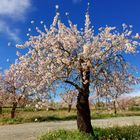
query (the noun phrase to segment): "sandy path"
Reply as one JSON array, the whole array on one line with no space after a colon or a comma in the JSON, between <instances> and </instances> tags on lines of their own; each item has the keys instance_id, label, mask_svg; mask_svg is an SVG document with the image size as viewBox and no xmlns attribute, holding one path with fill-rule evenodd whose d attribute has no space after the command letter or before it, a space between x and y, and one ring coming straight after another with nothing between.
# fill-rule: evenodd
<instances>
[{"instance_id":1,"label":"sandy path","mask_svg":"<svg viewBox=\"0 0 140 140\"><path fill-rule=\"evenodd\" d=\"M47 132L48 131L56 129L75 129L76 127L76 121L52 121L54 122L50 122L34 123L28 123L24 124L12 125L0 126L0 140L36 140L37 137L42 134ZM140 116L137 116L133 117L119 117L115 118L103 119L92 120L92 124L95 126L100 127L110 127L115 125L120 126L127 125L131 125L135 124L140 125Z\"/></svg>"}]
</instances>

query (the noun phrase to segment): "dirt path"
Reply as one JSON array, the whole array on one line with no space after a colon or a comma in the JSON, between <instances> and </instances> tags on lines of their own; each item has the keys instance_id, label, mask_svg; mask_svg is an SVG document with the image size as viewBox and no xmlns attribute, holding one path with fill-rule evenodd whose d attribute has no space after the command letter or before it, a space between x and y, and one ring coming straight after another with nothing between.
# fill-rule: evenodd
<instances>
[{"instance_id":1,"label":"dirt path","mask_svg":"<svg viewBox=\"0 0 140 140\"><path fill-rule=\"evenodd\" d=\"M47 132L48 131L56 129L75 129L76 127L76 121L52 121L54 122L50 122L34 123L20 124L16 125L12 125L0 126L0 140L36 140L37 137L42 134ZM93 120L92 123L94 126L101 127L110 127L115 125L116 126L131 125L135 124L140 125L140 116L137 116L133 117L120 117L107 119Z\"/></svg>"}]
</instances>

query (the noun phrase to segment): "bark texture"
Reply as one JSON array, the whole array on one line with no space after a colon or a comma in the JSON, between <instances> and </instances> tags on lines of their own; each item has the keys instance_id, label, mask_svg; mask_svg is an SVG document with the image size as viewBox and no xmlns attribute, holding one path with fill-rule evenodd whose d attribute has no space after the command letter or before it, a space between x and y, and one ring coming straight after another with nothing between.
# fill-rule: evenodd
<instances>
[{"instance_id":1,"label":"bark texture","mask_svg":"<svg viewBox=\"0 0 140 140\"><path fill-rule=\"evenodd\" d=\"M91 123L91 119L89 105L88 96L86 96L81 93L79 93L77 100L77 124L79 131L86 133L89 133L93 135L93 131Z\"/></svg>"},{"instance_id":2,"label":"bark texture","mask_svg":"<svg viewBox=\"0 0 140 140\"><path fill-rule=\"evenodd\" d=\"M89 89L90 81L89 83L90 79L90 70L89 68L85 71L85 75L83 75L83 69L81 69L82 83L82 87L80 91L79 89L79 93L77 99L77 124L79 131L86 133L90 133L90 134L94 135L91 123L90 109L89 106ZM84 82L87 81L86 83Z\"/></svg>"}]
</instances>

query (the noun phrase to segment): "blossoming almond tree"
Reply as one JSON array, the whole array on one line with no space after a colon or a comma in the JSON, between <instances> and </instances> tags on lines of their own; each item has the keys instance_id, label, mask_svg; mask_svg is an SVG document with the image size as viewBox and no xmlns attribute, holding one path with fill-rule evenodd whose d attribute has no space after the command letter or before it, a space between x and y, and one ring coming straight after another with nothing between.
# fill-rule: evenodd
<instances>
[{"instance_id":1,"label":"blossoming almond tree","mask_svg":"<svg viewBox=\"0 0 140 140\"><path fill-rule=\"evenodd\" d=\"M77 95L77 91L75 90L71 90L67 91L65 94L65 92L61 94L60 95L64 103L66 103L68 106L68 112L70 112L73 104L76 102Z\"/></svg>"},{"instance_id":2,"label":"blossoming almond tree","mask_svg":"<svg viewBox=\"0 0 140 140\"><path fill-rule=\"evenodd\" d=\"M73 86L78 92L77 101L77 126L80 131L93 134L93 131L91 123L90 111L89 106L89 102L90 86L95 87L98 83L105 84L107 78L112 76L116 72L120 73L128 72L129 67L124 60L123 53L136 53L136 48L139 44L137 41L132 39L132 31L131 26L127 28L124 23L122 32L118 32L115 27L110 27L100 28L98 34L94 34L94 30L90 22L89 13L87 12L85 16L85 24L84 31L78 30L77 25L73 25L73 24L69 18L68 19L69 26L67 26L61 21L59 17L59 13L57 12L52 24L48 30L45 24L44 26L44 31L36 27L36 29L39 35L33 36L30 35L29 40L22 45L17 45L17 47L22 48L29 47L29 52L24 55L19 57L22 69L23 70L29 69L38 76L34 76L34 81L36 81L36 77L40 76L41 80L36 84L39 89L46 87L50 87L56 85L55 88L59 88L58 84L59 85L65 84ZM42 21L41 24L44 24ZM68 12L66 15L68 16Z\"/></svg>"},{"instance_id":3,"label":"blossoming almond tree","mask_svg":"<svg viewBox=\"0 0 140 140\"><path fill-rule=\"evenodd\" d=\"M133 97L129 96L122 96L117 99L117 100L119 107L120 110L128 110L132 103L132 101Z\"/></svg>"},{"instance_id":4,"label":"blossoming almond tree","mask_svg":"<svg viewBox=\"0 0 140 140\"><path fill-rule=\"evenodd\" d=\"M16 109L19 102L21 102L22 99L25 98L25 91L26 87L23 82L21 78L22 78L22 75L19 75L19 69L16 64L12 64L8 70L5 70L3 77L2 75L0 80L1 86L1 88L4 93L9 93L9 97L8 95L9 98L7 100L9 101L6 101L12 104L11 117L12 118L16 117L15 116Z\"/></svg>"},{"instance_id":5,"label":"blossoming almond tree","mask_svg":"<svg viewBox=\"0 0 140 140\"><path fill-rule=\"evenodd\" d=\"M114 114L117 114L117 106L118 104L117 99L124 94L125 94L129 93L133 91L132 85L135 85L139 83L140 79L133 76L131 72L130 74L130 69L129 71L124 69L125 71L120 72L120 71L113 72L112 75L107 75L109 76L105 78L106 82L103 84L98 81L98 84L96 84L96 88L97 94L101 95L103 97L110 96L113 101L112 100L114 110ZM123 63L123 68L127 66L124 66L128 64L124 63Z\"/></svg>"},{"instance_id":6,"label":"blossoming almond tree","mask_svg":"<svg viewBox=\"0 0 140 140\"><path fill-rule=\"evenodd\" d=\"M3 91L1 88L0 93L0 114L4 113L3 112L3 107L8 104L9 96L9 94L4 92Z\"/></svg>"}]
</instances>

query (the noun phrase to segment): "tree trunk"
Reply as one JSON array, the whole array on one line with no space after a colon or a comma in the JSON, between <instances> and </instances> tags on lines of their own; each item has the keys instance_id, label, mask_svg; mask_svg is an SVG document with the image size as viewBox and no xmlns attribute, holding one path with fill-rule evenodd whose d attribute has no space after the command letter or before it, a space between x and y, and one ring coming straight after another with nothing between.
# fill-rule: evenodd
<instances>
[{"instance_id":1,"label":"tree trunk","mask_svg":"<svg viewBox=\"0 0 140 140\"><path fill-rule=\"evenodd\" d=\"M93 131L91 123L91 119L89 105L88 96L90 95L86 95L84 94L79 92L77 99L77 124L79 131L86 133L89 133L93 135L94 134Z\"/></svg>"},{"instance_id":2,"label":"tree trunk","mask_svg":"<svg viewBox=\"0 0 140 140\"><path fill-rule=\"evenodd\" d=\"M68 112L72 111L71 110L72 105L70 103L68 106Z\"/></svg>"},{"instance_id":3,"label":"tree trunk","mask_svg":"<svg viewBox=\"0 0 140 140\"><path fill-rule=\"evenodd\" d=\"M13 102L13 104L11 112L11 118L15 118L15 115L17 106L17 102Z\"/></svg>"},{"instance_id":4,"label":"tree trunk","mask_svg":"<svg viewBox=\"0 0 140 140\"><path fill-rule=\"evenodd\" d=\"M115 116L117 114L116 101L116 100L113 101L114 112Z\"/></svg>"},{"instance_id":5,"label":"tree trunk","mask_svg":"<svg viewBox=\"0 0 140 140\"><path fill-rule=\"evenodd\" d=\"M83 87L80 87L76 84L70 81L65 81L68 83L74 86L75 86L79 93L78 92L77 101L77 106L76 104L77 110L77 126L80 132L82 132L90 134L94 136L95 136L92 128L91 121L90 111L89 104L89 96L90 90L89 92L90 80L90 67L84 68L83 68L82 64L85 63L84 60L80 59L79 61L80 67L80 72L82 80L82 84L81 86Z\"/></svg>"},{"instance_id":6,"label":"tree trunk","mask_svg":"<svg viewBox=\"0 0 140 140\"><path fill-rule=\"evenodd\" d=\"M97 100L97 108L100 109L100 97L98 97Z\"/></svg>"},{"instance_id":7,"label":"tree trunk","mask_svg":"<svg viewBox=\"0 0 140 140\"><path fill-rule=\"evenodd\" d=\"M0 106L0 114L2 114L2 106Z\"/></svg>"}]
</instances>

